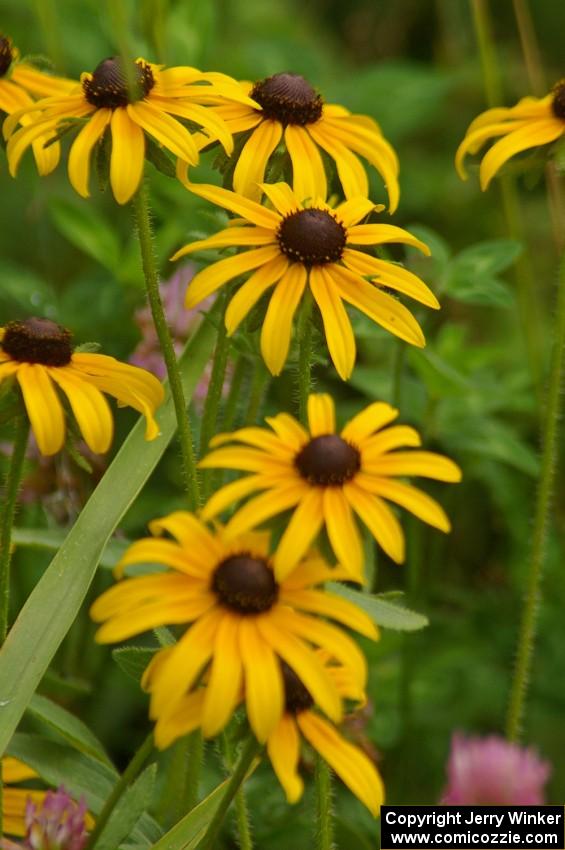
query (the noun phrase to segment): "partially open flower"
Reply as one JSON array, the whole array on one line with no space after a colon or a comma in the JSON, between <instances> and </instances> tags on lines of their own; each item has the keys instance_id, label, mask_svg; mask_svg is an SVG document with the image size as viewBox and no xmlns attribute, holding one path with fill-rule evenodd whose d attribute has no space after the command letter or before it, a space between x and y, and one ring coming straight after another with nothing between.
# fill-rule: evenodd
<instances>
[{"instance_id":1,"label":"partially open flower","mask_svg":"<svg viewBox=\"0 0 565 850\"><path fill-rule=\"evenodd\" d=\"M111 395L121 403L132 407L144 415L147 423L146 439L151 440L159 436L159 427L153 415L164 399L163 387L154 375L144 370L101 354L73 352L69 330L48 319L34 317L21 321L11 322L0 330L0 383L13 377L17 380L40 452L45 455L53 455L61 449L65 440L65 412L56 386L65 394L87 446L95 453L103 453L109 450L113 435L113 417L103 393Z\"/></svg>"}]
</instances>

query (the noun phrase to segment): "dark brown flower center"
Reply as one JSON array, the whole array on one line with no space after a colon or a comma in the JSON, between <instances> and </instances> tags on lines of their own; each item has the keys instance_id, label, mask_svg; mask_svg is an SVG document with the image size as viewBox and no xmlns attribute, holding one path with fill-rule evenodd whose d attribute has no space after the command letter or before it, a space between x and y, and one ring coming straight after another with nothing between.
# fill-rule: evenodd
<instances>
[{"instance_id":1,"label":"dark brown flower center","mask_svg":"<svg viewBox=\"0 0 565 850\"><path fill-rule=\"evenodd\" d=\"M313 698L298 676L290 666L285 662L281 660L281 668L283 679L285 695L285 706L287 711L295 714L308 709L314 704Z\"/></svg>"},{"instance_id":2,"label":"dark brown flower center","mask_svg":"<svg viewBox=\"0 0 565 850\"><path fill-rule=\"evenodd\" d=\"M147 63L140 61L134 63L133 87L128 89L128 81L124 72L122 62L119 57L112 57L102 61L96 68L90 79L83 79L83 89L86 100L97 108L106 108L115 109L144 98L151 90L155 83L154 77L150 67Z\"/></svg>"},{"instance_id":3,"label":"dark brown flower center","mask_svg":"<svg viewBox=\"0 0 565 850\"><path fill-rule=\"evenodd\" d=\"M554 87L552 104L551 105L553 113L558 119L565 120L565 81L562 81Z\"/></svg>"},{"instance_id":4,"label":"dark brown flower center","mask_svg":"<svg viewBox=\"0 0 565 850\"><path fill-rule=\"evenodd\" d=\"M304 446L295 458L295 465L301 475L311 484L327 486L339 486L352 479L361 467L359 451L336 434L317 436Z\"/></svg>"},{"instance_id":5,"label":"dark brown flower center","mask_svg":"<svg viewBox=\"0 0 565 850\"><path fill-rule=\"evenodd\" d=\"M268 610L276 603L278 596L278 585L274 578L273 571L266 560L254 557L246 552L229 557L216 568L212 582L212 587L224 605L240 614L257 614Z\"/></svg>"},{"instance_id":6,"label":"dark brown flower center","mask_svg":"<svg viewBox=\"0 0 565 850\"><path fill-rule=\"evenodd\" d=\"M66 328L48 319L34 317L21 321L10 322L6 325L4 336L0 344L1 348L13 359L20 362L37 363L49 366L63 366L68 364L72 358L71 333Z\"/></svg>"},{"instance_id":7,"label":"dark brown flower center","mask_svg":"<svg viewBox=\"0 0 565 850\"><path fill-rule=\"evenodd\" d=\"M280 121L284 125L292 124L305 125L318 121L322 115L323 103L321 96L317 94L309 82L299 75L290 73L279 73L258 82L254 85L250 97L262 106L264 118Z\"/></svg>"},{"instance_id":8,"label":"dark brown flower center","mask_svg":"<svg viewBox=\"0 0 565 850\"><path fill-rule=\"evenodd\" d=\"M281 251L292 261L297 261L309 266L336 262L341 259L347 240L347 235L344 227L329 211L313 208L298 211L290 214L282 221L277 233L277 237Z\"/></svg>"},{"instance_id":9,"label":"dark brown flower center","mask_svg":"<svg viewBox=\"0 0 565 850\"><path fill-rule=\"evenodd\" d=\"M14 58L14 52L13 52L11 39L4 36L0 36L0 77L3 77L8 71Z\"/></svg>"}]
</instances>

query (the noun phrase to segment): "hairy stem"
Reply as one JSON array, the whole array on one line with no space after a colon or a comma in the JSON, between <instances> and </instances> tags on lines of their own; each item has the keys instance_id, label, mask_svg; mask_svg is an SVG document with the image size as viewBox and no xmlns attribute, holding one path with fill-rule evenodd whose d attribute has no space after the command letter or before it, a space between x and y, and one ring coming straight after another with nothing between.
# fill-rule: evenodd
<instances>
[{"instance_id":1,"label":"hairy stem","mask_svg":"<svg viewBox=\"0 0 565 850\"><path fill-rule=\"evenodd\" d=\"M0 519L0 646L4 642L8 629L10 586L10 567L12 552L12 531L17 505L17 499L21 481L29 432L29 422L26 416L20 416L15 422L15 437L5 481L5 488Z\"/></svg>"},{"instance_id":2,"label":"hairy stem","mask_svg":"<svg viewBox=\"0 0 565 850\"><path fill-rule=\"evenodd\" d=\"M331 775L329 767L320 755L316 755L315 779L316 793L316 850L333 850L334 844L333 840L334 834Z\"/></svg>"}]
</instances>

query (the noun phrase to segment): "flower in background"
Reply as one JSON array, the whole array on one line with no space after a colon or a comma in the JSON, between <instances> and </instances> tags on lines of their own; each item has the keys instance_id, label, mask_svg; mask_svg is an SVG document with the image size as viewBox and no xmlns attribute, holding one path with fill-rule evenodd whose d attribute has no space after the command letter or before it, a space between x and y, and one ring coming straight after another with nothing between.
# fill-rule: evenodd
<instances>
[{"instance_id":1,"label":"flower in background","mask_svg":"<svg viewBox=\"0 0 565 850\"><path fill-rule=\"evenodd\" d=\"M77 804L70 796L62 785L57 791L48 791L41 805L29 800L26 809L26 837L21 850L83 850L88 839L87 827L89 819L84 800Z\"/></svg>"},{"instance_id":2,"label":"flower in background","mask_svg":"<svg viewBox=\"0 0 565 850\"><path fill-rule=\"evenodd\" d=\"M15 377L19 385L23 399L40 452L46 456L59 452L65 441L65 413L56 386L65 394L84 439L91 451L102 454L109 450L113 436L113 420L111 411L103 393L113 396L122 404L130 406L146 417L146 440L153 440L160 434L154 414L164 398L163 386L154 375L137 367L125 364L112 357L100 354L73 352L70 331L48 319L33 317L25 320L10 322L0 330L0 383Z\"/></svg>"},{"instance_id":3,"label":"flower in background","mask_svg":"<svg viewBox=\"0 0 565 850\"><path fill-rule=\"evenodd\" d=\"M1 759L1 773L3 786L2 797L3 830L6 834L22 838L26 833L26 826L25 817L27 804L29 800L41 807L46 795L46 791L33 790L26 788L11 787L15 784L37 778L38 774L32 769L17 759L6 756Z\"/></svg>"},{"instance_id":4,"label":"flower in background","mask_svg":"<svg viewBox=\"0 0 565 850\"><path fill-rule=\"evenodd\" d=\"M148 62L141 58L132 63L130 81L118 56L101 61L92 73L84 73L69 91L37 101L33 108L20 109L6 119L4 129L10 173L15 177L22 155L34 141L48 134L52 137L78 120L82 126L71 145L68 163L69 179L74 189L83 197L89 197L90 160L93 149L109 127L112 141L110 160L110 182L116 202L123 204L130 200L139 187L143 172L146 144L146 134L183 161L196 165L199 155L193 136L183 123L188 121L199 126L211 140L219 140L229 155L233 148L232 136L225 123L214 111L203 105L212 96L252 103L230 77L217 73L204 73L192 67L165 68ZM28 126L16 130L22 116L32 116Z\"/></svg>"},{"instance_id":5,"label":"flower in background","mask_svg":"<svg viewBox=\"0 0 565 850\"><path fill-rule=\"evenodd\" d=\"M465 805L469 804L492 805L541 805L545 803L544 786L551 774L551 765L546 761L542 760L534 748L525 748L494 735L486 737L467 737L460 733L455 733L452 738L451 749L447 766L448 784L442 795L441 803L447 805Z\"/></svg>"},{"instance_id":6,"label":"flower in background","mask_svg":"<svg viewBox=\"0 0 565 850\"><path fill-rule=\"evenodd\" d=\"M196 269L192 264L186 264L168 279L160 284L160 293L168 325L172 336L174 349L179 357L187 340L201 320L201 313L208 310L214 302L215 296L208 297L197 308L188 310L184 306L186 288ZM145 306L135 311L134 319L143 337L129 359L134 364L152 372L162 379L166 378L166 368L152 318L149 306ZM204 369L193 394L192 399L198 409L202 407L207 395L212 368L211 360ZM229 388L232 369L228 362L224 387L224 396Z\"/></svg>"},{"instance_id":7,"label":"flower in background","mask_svg":"<svg viewBox=\"0 0 565 850\"><path fill-rule=\"evenodd\" d=\"M356 605L322 588L323 583L347 577L343 570L330 567L312 552L280 581L275 578L270 552L270 532L248 533L227 541L219 524L211 531L191 513L179 511L149 524L153 536L131 544L115 570L119 577L128 565L158 564L162 571L128 578L103 593L90 608L93 620L103 623L95 636L100 643L119 642L162 625L187 627L177 644L157 652L141 683L151 694L151 718L156 719L155 742L161 749L186 733L195 709L202 710L202 733L209 738L221 732L240 700L243 686L249 720L255 734L263 743L276 727L284 711L284 691L279 659L284 661L299 675L318 706L336 723L342 719L341 697L312 647L322 647L347 668L361 691L366 685L367 663L359 647L340 626L345 626L375 640L379 633L369 616ZM201 688L191 702L191 691L209 670L209 679L205 694ZM158 537L167 532L173 539Z\"/></svg>"},{"instance_id":8,"label":"flower in background","mask_svg":"<svg viewBox=\"0 0 565 850\"><path fill-rule=\"evenodd\" d=\"M467 178L463 163L467 153L476 154L488 140L502 136L490 149L483 159L480 166L480 180L482 191L486 190L493 177L510 158L525 150L555 141L565 133L565 80L559 82L551 93L540 99L532 97L524 97L516 106L509 108L499 107L488 110L478 116L470 125L457 151L455 163L461 179Z\"/></svg>"},{"instance_id":9,"label":"flower in background","mask_svg":"<svg viewBox=\"0 0 565 850\"><path fill-rule=\"evenodd\" d=\"M49 75L20 60L18 50L14 47L11 39L0 33L0 111L10 114L23 109L27 109L33 105L34 101L30 95L45 97L64 94L75 86L73 81ZM39 174L43 176L51 172L58 164L60 153L60 145L56 143L44 148L44 143L50 139L53 134L43 133L33 141L32 146ZM20 119L20 124L24 126L31 124L32 118L30 114L23 114Z\"/></svg>"},{"instance_id":10,"label":"flower in background","mask_svg":"<svg viewBox=\"0 0 565 850\"><path fill-rule=\"evenodd\" d=\"M243 219L208 238L184 246L173 256L172 261L198 250L241 246L249 249L208 265L195 276L187 289L186 308L193 307L228 282L244 274L247 278L230 301L224 320L230 336L263 295L272 290L261 332L261 353L271 373L277 376L282 371L288 354L295 312L309 287L321 313L330 356L341 378L347 380L353 369L356 353L355 338L344 303L348 303L400 338L418 347L425 346L424 334L414 316L395 298L384 291L384 287L402 293L431 308L438 309L440 304L429 288L414 274L398 265L366 253L365 247L394 243L408 244L429 255L429 248L406 230L389 224L359 224L376 206L365 197L352 198L333 209L318 195L307 205L303 205L298 196L285 182L262 186L275 209L270 209L233 192L212 185L188 184L192 192L238 215Z\"/></svg>"},{"instance_id":11,"label":"flower in background","mask_svg":"<svg viewBox=\"0 0 565 850\"><path fill-rule=\"evenodd\" d=\"M388 500L406 509L425 522L444 532L451 530L449 520L442 507L427 494L400 480L406 476L421 476L447 482L458 482L462 473L453 461L439 454L423 451L391 451L403 447L419 447L422 441L416 430L404 424L386 428L398 415L398 410L383 402L374 402L354 417L337 433L334 401L328 394L311 394L308 400L308 431L290 415L283 412L266 420L272 430L252 427L216 436L210 444L213 449L200 463L200 467L241 470L251 474L219 489L202 509L202 518L210 521L235 502L253 495L249 501L235 512L226 525L226 536L236 536L289 509L294 509L273 558L276 578L283 579L308 549L324 525L336 557L354 581L362 582L364 557L361 535L355 515L362 520L384 551L396 562L403 562L405 551L403 530L395 514L387 504Z\"/></svg>"},{"instance_id":12,"label":"flower in background","mask_svg":"<svg viewBox=\"0 0 565 850\"><path fill-rule=\"evenodd\" d=\"M241 92L253 99L247 102L229 103L218 101L215 110L225 121L232 134L251 132L240 153L233 175L233 188L237 193L258 201L263 193L261 187L270 158L283 140L293 167L293 188L299 199L327 197L327 180L321 150L334 161L339 181L347 198L369 196L369 183L360 156L377 169L384 181L389 197L389 212L393 213L398 205L399 194L398 177L398 159L394 150L384 137L378 124L369 116L352 114L342 106L326 103L307 80L298 74L279 73L255 83L241 82ZM178 176L184 181L187 168L181 165ZM199 137L200 147L209 144L209 140Z\"/></svg>"}]
</instances>

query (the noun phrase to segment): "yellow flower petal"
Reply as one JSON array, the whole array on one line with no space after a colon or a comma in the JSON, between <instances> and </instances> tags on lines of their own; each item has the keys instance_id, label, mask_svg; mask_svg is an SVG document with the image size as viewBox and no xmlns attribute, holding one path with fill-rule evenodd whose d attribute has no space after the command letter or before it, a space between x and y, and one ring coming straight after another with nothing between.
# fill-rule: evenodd
<instances>
[{"instance_id":1,"label":"yellow flower petal","mask_svg":"<svg viewBox=\"0 0 565 850\"><path fill-rule=\"evenodd\" d=\"M312 438L322 435L334 434L336 429L335 418L335 408L333 400L329 394L323 393L309 395L307 407L309 428Z\"/></svg>"},{"instance_id":2,"label":"yellow flower petal","mask_svg":"<svg viewBox=\"0 0 565 850\"><path fill-rule=\"evenodd\" d=\"M342 488L329 486L324 489L323 512L329 539L337 560L350 574L353 580L363 583L364 578L364 559L362 542L358 527L347 499Z\"/></svg>"},{"instance_id":3,"label":"yellow flower petal","mask_svg":"<svg viewBox=\"0 0 565 850\"><path fill-rule=\"evenodd\" d=\"M294 717L286 712L281 718L278 725L270 735L267 742L267 752L275 773L284 790L288 803L294 803L303 795L303 783L298 773L298 766L300 751L300 739Z\"/></svg>"},{"instance_id":4,"label":"yellow flower petal","mask_svg":"<svg viewBox=\"0 0 565 850\"><path fill-rule=\"evenodd\" d=\"M369 193L369 183L364 167L356 155L352 152L340 141L329 136L314 123L308 130L310 135L322 149L324 149L335 162L339 178L345 197L349 199L360 197L367 197Z\"/></svg>"},{"instance_id":5,"label":"yellow flower petal","mask_svg":"<svg viewBox=\"0 0 565 850\"><path fill-rule=\"evenodd\" d=\"M190 133L181 123L146 100L128 104L125 108L131 120L143 130L147 132L172 153L192 165L197 164L199 159L198 151Z\"/></svg>"},{"instance_id":6,"label":"yellow flower petal","mask_svg":"<svg viewBox=\"0 0 565 850\"><path fill-rule=\"evenodd\" d=\"M374 492L406 509L423 521L446 533L451 530L451 524L444 510L438 502L422 491L408 484L387 478L373 478L372 485ZM362 487L363 482L359 482Z\"/></svg>"},{"instance_id":7,"label":"yellow flower petal","mask_svg":"<svg viewBox=\"0 0 565 850\"><path fill-rule=\"evenodd\" d=\"M113 419L108 403L100 391L85 380L76 377L73 372L58 368L50 368L49 373L51 378L61 387L68 399L80 430L88 446L93 453L102 454L109 450L113 437Z\"/></svg>"},{"instance_id":8,"label":"yellow flower petal","mask_svg":"<svg viewBox=\"0 0 565 850\"><path fill-rule=\"evenodd\" d=\"M226 533L231 539L250 529L258 526L268 519L296 505L302 498L307 488L300 480L287 486L282 486L276 490L265 492L249 501L235 513L226 526Z\"/></svg>"},{"instance_id":9,"label":"yellow flower petal","mask_svg":"<svg viewBox=\"0 0 565 850\"><path fill-rule=\"evenodd\" d=\"M214 518L228 507L246 497L256 490L264 489L267 485L262 477L258 475L250 475L222 487L213 494L202 509L201 514L202 518L207 521Z\"/></svg>"},{"instance_id":10,"label":"yellow flower petal","mask_svg":"<svg viewBox=\"0 0 565 850\"><path fill-rule=\"evenodd\" d=\"M421 439L419 434L414 428L404 425L400 425L388 428L376 435L368 438L364 441L362 452L362 468L365 463L369 464L378 461L379 456L391 450L403 446L407 446L416 447L421 445Z\"/></svg>"},{"instance_id":11,"label":"yellow flower petal","mask_svg":"<svg viewBox=\"0 0 565 850\"><path fill-rule=\"evenodd\" d=\"M367 677L367 664L364 654L355 642L348 636L344 630L320 619L297 613L289 609L285 614L285 628L293 634L325 650L331 657L336 659L352 672L359 686L365 688Z\"/></svg>"},{"instance_id":12,"label":"yellow flower petal","mask_svg":"<svg viewBox=\"0 0 565 850\"><path fill-rule=\"evenodd\" d=\"M176 600L157 601L120 614L106 621L98 630L94 639L99 643L110 643L122 641L150 630L161 626L183 624L205 616L213 607L216 603L215 594L203 592L197 594L193 592L186 595L179 593Z\"/></svg>"},{"instance_id":13,"label":"yellow flower petal","mask_svg":"<svg viewBox=\"0 0 565 850\"><path fill-rule=\"evenodd\" d=\"M425 340L422 330L410 312L401 304L389 295L383 293L354 273L337 265L331 265L331 276L338 285L342 297L391 333L418 347L424 347Z\"/></svg>"},{"instance_id":14,"label":"yellow flower petal","mask_svg":"<svg viewBox=\"0 0 565 850\"><path fill-rule=\"evenodd\" d=\"M308 441L309 437L307 432L294 417L285 413L281 413L273 417L266 417L266 421L279 437L284 442L295 449L299 449Z\"/></svg>"},{"instance_id":15,"label":"yellow flower petal","mask_svg":"<svg viewBox=\"0 0 565 850\"><path fill-rule=\"evenodd\" d=\"M464 167L464 160L467 155L477 153L486 141L491 138L508 134L524 126L531 126L531 122L527 121L517 121L515 122L505 122L490 124L486 126L482 126L472 131L468 131L459 146L456 153L455 160L455 167L461 179L466 180L468 176Z\"/></svg>"},{"instance_id":16,"label":"yellow flower petal","mask_svg":"<svg viewBox=\"0 0 565 850\"><path fill-rule=\"evenodd\" d=\"M262 183L261 188L267 196L281 216L285 217L292 213L300 210L302 206L295 192L284 181L272 184Z\"/></svg>"},{"instance_id":17,"label":"yellow flower petal","mask_svg":"<svg viewBox=\"0 0 565 850\"><path fill-rule=\"evenodd\" d=\"M196 516L186 511L176 511L164 517L153 520L149 525L151 533L157 535L166 532L175 537L179 544L187 549L192 554L195 549L202 554L204 561L212 559L219 559L222 554L222 548L217 539Z\"/></svg>"},{"instance_id":18,"label":"yellow flower petal","mask_svg":"<svg viewBox=\"0 0 565 850\"><path fill-rule=\"evenodd\" d=\"M362 489L354 481L344 485L345 495L352 508L357 513L384 551L397 563L403 563L405 556L404 536L400 525L396 517L384 501Z\"/></svg>"},{"instance_id":19,"label":"yellow flower petal","mask_svg":"<svg viewBox=\"0 0 565 850\"><path fill-rule=\"evenodd\" d=\"M160 97L156 96L151 99L152 103L166 113L186 119L202 126L207 133L210 140L219 140L228 156L233 152L233 138L224 120L212 109L193 102L183 101L166 96Z\"/></svg>"},{"instance_id":20,"label":"yellow flower petal","mask_svg":"<svg viewBox=\"0 0 565 850\"><path fill-rule=\"evenodd\" d=\"M332 277L323 266L314 267L310 270L309 283L312 294L320 310L322 317L327 344L332 361L340 377L344 380L348 380L353 370L356 354L356 348L355 339L349 318L340 297L339 290L335 287Z\"/></svg>"},{"instance_id":21,"label":"yellow flower petal","mask_svg":"<svg viewBox=\"0 0 565 850\"><path fill-rule=\"evenodd\" d=\"M427 245L402 228L393 225L385 224L360 224L349 227L348 234L348 243L359 245L368 245L392 243L402 243L410 245L422 251L425 255L429 256L431 252Z\"/></svg>"},{"instance_id":22,"label":"yellow flower petal","mask_svg":"<svg viewBox=\"0 0 565 850\"><path fill-rule=\"evenodd\" d=\"M322 488L311 487L304 494L288 523L275 553L273 561L276 579L280 582L293 572L301 558L307 551L319 532L323 523Z\"/></svg>"},{"instance_id":23,"label":"yellow flower petal","mask_svg":"<svg viewBox=\"0 0 565 850\"><path fill-rule=\"evenodd\" d=\"M95 112L87 123L80 131L73 142L69 152L68 167L68 173L71 184L77 193L86 198L90 196L89 189L90 159L93 146L97 143L111 119L112 113L110 109L100 109Z\"/></svg>"},{"instance_id":24,"label":"yellow flower petal","mask_svg":"<svg viewBox=\"0 0 565 850\"><path fill-rule=\"evenodd\" d=\"M359 443L373 433L386 425L395 419L398 415L398 410L387 403L381 402L374 402L367 407L349 421L341 432L342 438L355 444Z\"/></svg>"},{"instance_id":25,"label":"yellow flower petal","mask_svg":"<svg viewBox=\"0 0 565 850\"><path fill-rule=\"evenodd\" d=\"M348 200L341 203L335 209L336 217L347 227L356 224L374 210L382 209L376 206L368 198L364 197L352 197Z\"/></svg>"},{"instance_id":26,"label":"yellow flower petal","mask_svg":"<svg viewBox=\"0 0 565 850\"><path fill-rule=\"evenodd\" d=\"M255 202L228 190L209 184L201 184L187 183L187 188L195 194L242 217L256 225L276 231L281 220L279 215Z\"/></svg>"},{"instance_id":27,"label":"yellow flower petal","mask_svg":"<svg viewBox=\"0 0 565 850\"><path fill-rule=\"evenodd\" d=\"M230 718L240 698L241 685L243 677L242 656L239 650L239 629L244 620L234 615L226 614L221 622L216 634L213 660L202 709L202 732L205 737L213 737L222 730Z\"/></svg>"},{"instance_id":28,"label":"yellow flower petal","mask_svg":"<svg viewBox=\"0 0 565 850\"><path fill-rule=\"evenodd\" d=\"M204 689L200 689L183 697L177 702L173 711L167 715L157 717L154 734L156 747L161 750L168 747L177 739L186 735L200 727L202 722L203 705L205 696Z\"/></svg>"},{"instance_id":29,"label":"yellow flower petal","mask_svg":"<svg viewBox=\"0 0 565 850\"><path fill-rule=\"evenodd\" d=\"M375 817L379 814L380 807L384 801L384 790L382 781L374 765L363 752L349 743L331 726L323 719L310 711L304 711L297 716L297 722L301 731L312 746L333 769L347 786L367 807Z\"/></svg>"},{"instance_id":30,"label":"yellow flower petal","mask_svg":"<svg viewBox=\"0 0 565 850\"><path fill-rule=\"evenodd\" d=\"M257 128L245 144L238 158L233 177L233 186L235 191L247 198L260 202L262 194L261 184L264 179L268 160L282 138L282 126L278 121L264 120Z\"/></svg>"},{"instance_id":31,"label":"yellow flower petal","mask_svg":"<svg viewBox=\"0 0 565 850\"><path fill-rule=\"evenodd\" d=\"M226 247L263 245L276 242L273 232L264 228L254 227L229 227L209 237L188 244L174 254L171 260L177 260L183 256L199 251L203 250Z\"/></svg>"},{"instance_id":32,"label":"yellow flower petal","mask_svg":"<svg viewBox=\"0 0 565 850\"><path fill-rule=\"evenodd\" d=\"M50 455L57 453L63 446L65 438L65 424L63 410L61 403L50 378L47 368L39 364L22 363L17 372L17 379L21 389L26 409L30 420L31 426L41 454Z\"/></svg>"},{"instance_id":33,"label":"yellow flower petal","mask_svg":"<svg viewBox=\"0 0 565 850\"><path fill-rule=\"evenodd\" d=\"M262 327L260 344L262 356L272 375L279 375L285 364L289 349L294 315L304 292L307 275L306 270L302 264L296 263L290 265L277 285L271 297Z\"/></svg>"},{"instance_id":34,"label":"yellow flower petal","mask_svg":"<svg viewBox=\"0 0 565 850\"><path fill-rule=\"evenodd\" d=\"M11 784L29 780L38 776L37 772L16 758L6 756L1 759L1 770L2 782Z\"/></svg>"},{"instance_id":35,"label":"yellow flower petal","mask_svg":"<svg viewBox=\"0 0 565 850\"><path fill-rule=\"evenodd\" d=\"M336 620L350 628L374 640L378 637L378 630L369 616L356 605L327 591L321 591L310 589L296 589L286 590L286 583L282 589L279 597L281 602L286 602L293 608L321 615L330 619ZM333 579L330 573L329 580Z\"/></svg>"},{"instance_id":36,"label":"yellow flower petal","mask_svg":"<svg viewBox=\"0 0 565 850\"><path fill-rule=\"evenodd\" d=\"M532 147L547 144L558 138L565 132L565 122L556 118L547 118L516 130L493 145L482 160L480 168L480 177L481 187L483 191L487 189L490 182L506 161L516 154Z\"/></svg>"},{"instance_id":37,"label":"yellow flower petal","mask_svg":"<svg viewBox=\"0 0 565 850\"><path fill-rule=\"evenodd\" d=\"M174 601L177 596L181 594L189 595L190 593L194 596L200 593L200 589L184 575L172 571L164 573L159 572L127 579L115 584L103 593L93 604L90 612L92 619L99 622L156 601Z\"/></svg>"},{"instance_id":38,"label":"yellow flower petal","mask_svg":"<svg viewBox=\"0 0 565 850\"><path fill-rule=\"evenodd\" d=\"M112 146L110 161L110 181L115 199L120 204L124 204L130 200L137 190L142 179L145 153L145 139L143 131L128 108L121 107L114 110L111 120Z\"/></svg>"},{"instance_id":39,"label":"yellow flower petal","mask_svg":"<svg viewBox=\"0 0 565 850\"><path fill-rule=\"evenodd\" d=\"M133 543L126 551L115 568L115 577L120 578L127 566L141 564L158 564L168 566L195 578L205 578L208 574L208 569L203 568L195 547L189 553L172 541L144 538Z\"/></svg>"},{"instance_id":40,"label":"yellow flower petal","mask_svg":"<svg viewBox=\"0 0 565 850\"><path fill-rule=\"evenodd\" d=\"M235 332L241 322L268 289L276 283L285 273L289 265L288 259L284 255L279 254L254 272L235 294L231 300L226 311L225 324L229 337Z\"/></svg>"},{"instance_id":41,"label":"yellow flower petal","mask_svg":"<svg viewBox=\"0 0 565 850\"><path fill-rule=\"evenodd\" d=\"M281 254L277 245L272 245L252 250L219 261L197 273L190 283L187 291L185 303L186 308L190 309L198 304L228 281L266 264Z\"/></svg>"},{"instance_id":42,"label":"yellow flower petal","mask_svg":"<svg viewBox=\"0 0 565 850\"><path fill-rule=\"evenodd\" d=\"M373 463L367 465L367 470L380 476L390 475L407 476L415 475L448 482L459 482L462 477L461 469L450 459L435 453L420 451L412 452L395 452L381 457Z\"/></svg>"},{"instance_id":43,"label":"yellow flower petal","mask_svg":"<svg viewBox=\"0 0 565 850\"><path fill-rule=\"evenodd\" d=\"M355 250L345 249L342 258L344 264L352 271L362 275L370 275L373 283L393 289L409 296L433 309L439 309L440 305L436 297L426 284L414 274L401 266L379 259Z\"/></svg>"},{"instance_id":44,"label":"yellow flower petal","mask_svg":"<svg viewBox=\"0 0 565 850\"><path fill-rule=\"evenodd\" d=\"M270 618L268 613L262 617L240 619L239 646L245 674L245 697L249 722L258 740L264 743L280 721L284 707L284 692L282 674L279 662L268 641L265 641L259 629L259 621Z\"/></svg>"},{"instance_id":45,"label":"yellow flower petal","mask_svg":"<svg viewBox=\"0 0 565 850\"><path fill-rule=\"evenodd\" d=\"M317 147L313 142L306 129L297 125L289 124L285 131L285 144L291 159L293 170L293 191L303 204L306 199L315 200L327 198L327 182L323 162Z\"/></svg>"}]
</instances>

